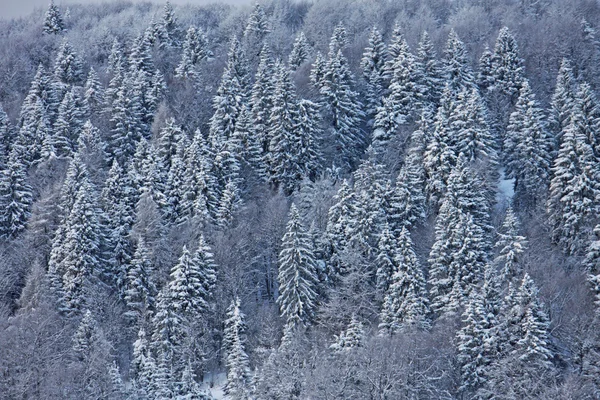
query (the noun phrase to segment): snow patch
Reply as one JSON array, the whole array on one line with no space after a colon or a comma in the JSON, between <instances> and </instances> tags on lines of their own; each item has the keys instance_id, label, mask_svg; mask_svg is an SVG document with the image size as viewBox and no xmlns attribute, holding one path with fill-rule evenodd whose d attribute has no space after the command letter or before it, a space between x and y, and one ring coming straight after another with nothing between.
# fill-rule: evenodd
<instances>
[{"instance_id":1,"label":"snow patch","mask_svg":"<svg viewBox=\"0 0 600 400\"><path fill-rule=\"evenodd\" d=\"M505 169L500 167L499 171L500 179L498 183L496 196L497 204L501 206L505 205L511 201L514 195L514 190L515 178L507 179L505 175Z\"/></svg>"},{"instance_id":2,"label":"snow patch","mask_svg":"<svg viewBox=\"0 0 600 400\"><path fill-rule=\"evenodd\" d=\"M213 399L217 400L226 399L224 392L224 388L226 384L227 379L226 372L214 374L210 373L206 374L201 385L202 390L206 391Z\"/></svg>"}]
</instances>

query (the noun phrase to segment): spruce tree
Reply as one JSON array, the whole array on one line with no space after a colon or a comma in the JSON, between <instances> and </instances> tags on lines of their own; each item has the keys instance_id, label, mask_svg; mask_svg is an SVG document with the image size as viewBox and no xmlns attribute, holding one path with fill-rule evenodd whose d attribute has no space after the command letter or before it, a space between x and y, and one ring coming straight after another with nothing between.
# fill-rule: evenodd
<instances>
[{"instance_id":1,"label":"spruce tree","mask_svg":"<svg viewBox=\"0 0 600 400\"><path fill-rule=\"evenodd\" d=\"M427 31L424 31L418 45L415 65L418 71L417 75L421 80L420 84L423 106L425 108L433 108L437 103L441 94L444 79L441 66L437 58L434 46Z\"/></svg>"},{"instance_id":2,"label":"spruce tree","mask_svg":"<svg viewBox=\"0 0 600 400\"><path fill-rule=\"evenodd\" d=\"M597 202L600 197L600 177L597 170L597 159L594 154L593 148L589 145L585 132L572 122L562 135L560 148L552 169L553 175L550 185L550 190L548 202L548 210L553 232L552 236L555 242L560 243L566 254L574 254L581 250L584 239L589 235L591 228L586 222L598 213L598 206Z\"/></svg>"},{"instance_id":3,"label":"spruce tree","mask_svg":"<svg viewBox=\"0 0 600 400\"><path fill-rule=\"evenodd\" d=\"M391 76L386 107L378 109L378 113L385 113L389 114L384 117L377 115L375 121L375 127L380 128L387 129L390 134L394 132L399 124L403 124L409 121L413 114L413 110L420 104L421 96L419 85L420 80L417 76L418 71L416 65L415 58L411 53L408 45L405 39L402 37L396 45L395 53L395 58L388 61L388 72ZM391 121L386 128L379 126L382 120Z\"/></svg>"},{"instance_id":4,"label":"spruce tree","mask_svg":"<svg viewBox=\"0 0 600 400\"><path fill-rule=\"evenodd\" d=\"M348 67L346 59L340 50L335 53L331 53L323 74L322 83L320 90L326 110L327 109L332 126L335 143L336 156L340 164L348 165L357 154L365 141L360 126L363 115L362 104L358 98L358 94L352 90L354 79Z\"/></svg>"},{"instance_id":5,"label":"spruce tree","mask_svg":"<svg viewBox=\"0 0 600 400\"><path fill-rule=\"evenodd\" d=\"M219 200L218 206L215 210L214 218L218 226L222 228L226 228L232 224L235 214L239 207L241 202L239 190L235 182L231 180L227 182Z\"/></svg>"},{"instance_id":6,"label":"spruce tree","mask_svg":"<svg viewBox=\"0 0 600 400\"><path fill-rule=\"evenodd\" d=\"M364 346L365 332L363 325L354 313L346 329L339 334L341 335L335 335L335 342L330 347L330 349L336 352L344 351L348 351Z\"/></svg>"},{"instance_id":7,"label":"spruce tree","mask_svg":"<svg viewBox=\"0 0 600 400\"><path fill-rule=\"evenodd\" d=\"M73 337L73 350L78 356L79 360L86 361L88 360L95 340L97 340L96 333L96 322L91 311L88 308L83 315Z\"/></svg>"},{"instance_id":8,"label":"spruce tree","mask_svg":"<svg viewBox=\"0 0 600 400\"><path fill-rule=\"evenodd\" d=\"M311 48L306 37L303 32L300 32L296 38L294 42L292 50L289 57L288 63L290 70L294 71L310 58Z\"/></svg>"},{"instance_id":9,"label":"spruce tree","mask_svg":"<svg viewBox=\"0 0 600 400\"><path fill-rule=\"evenodd\" d=\"M227 310L224 330L222 350L225 355L225 362L227 369L227 382L223 391L232 399L241 400L249 397L251 378L248 357L245 350L246 344L246 335L245 316L240 309L240 300L237 298L232 302Z\"/></svg>"},{"instance_id":10,"label":"spruce tree","mask_svg":"<svg viewBox=\"0 0 600 400\"><path fill-rule=\"evenodd\" d=\"M267 34L270 32L268 21L262 6L257 2L256 2L250 15L248 21L246 28L244 32L244 37L251 48L255 48L262 43Z\"/></svg>"},{"instance_id":11,"label":"spruce tree","mask_svg":"<svg viewBox=\"0 0 600 400\"><path fill-rule=\"evenodd\" d=\"M154 309L157 290L153 280L154 279L153 272L154 268L150 259L150 253L147 247L144 239L140 235L131 263L127 272L127 276L124 299L128 308L126 315L134 321L138 321Z\"/></svg>"},{"instance_id":12,"label":"spruce tree","mask_svg":"<svg viewBox=\"0 0 600 400\"><path fill-rule=\"evenodd\" d=\"M511 115L504 140L505 170L506 177L515 179L515 193L523 198L526 205L535 205L544 190L544 184L548 179L551 160L552 140L547 131L543 114L527 81L523 81L519 98L515 106L515 110Z\"/></svg>"},{"instance_id":13,"label":"spruce tree","mask_svg":"<svg viewBox=\"0 0 600 400\"><path fill-rule=\"evenodd\" d=\"M298 186L303 177L303 164L296 158L308 149L304 146L311 144L304 141L298 128L299 115L298 102L296 97L295 88L290 80L288 71L283 65L279 65L272 100L272 107L269 122L269 129L268 134L271 139L268 156L270 175L270 181L275 187L279 187L287 193L293 192Z\"/></svg>"},{"instance_id":14,"label":"spruce tree","mask_svg":"<svg viewBox=\"0 0 600 400\"><path fill-rule=\"evenodd\" d=\"M54 77L58 83L65 87L72 85L78 85L82 83L84 78L82 61L67 40L63 40L56 57L54 69Z\"/></svg>"},{"instance_id":15,"label":"spruce tree","mask_svg":"<svg viewBox=\"0 0 600 400\"><path fill-rule=\"evenodd\" d=\"M317 267L315 262L313 244L302 224L298 210L295 205L291 205L290 212L285 234L282 240L282 249L279 256L279 272L278 276L279 288L279 296L276 302L280 305L281 314L288 326L306 325L310 323L314 315L316 308L318 280L316 274Z\"/></svg>"},{"instance_id":16,"label":"spruce tree","mask_svg":"<svg viewBox=\"0 0 600 400\"><path fill-rule=\"evenodd\" d=\"M594 235L587 246L585 260L584 258L583 264L587 273L587 280L593 295L594 295L594 301L596 308L596 314L600 314L600 224L595 226L593 233Z\"/></svg>"},{"instance_id":17,"label":"spruce tree","mask_svg":"<svg viewBox=\"0 0 600 400\"><path fill-rule=\"evenodd\" d=\"M527 248L527 239L519 234L520 225L517 217L510 206L506 211L503 223L498 233L498 237L495 246L498 252L495 262L498 265L503 281L509 282L516 276L520 276L522 272L523 266L521 260L521 256Z\"/></svg>"},{"instance_id":18,"label":"spruce tree","mask_svg":"<svg viewBox=\"0 0 600 400\"><path fill-rule=\"evenodd\" d=\"M52 148L57 156L70 156L76 148L78 137L84 123L85 113L83 109L83 105L77 89L73 88L66 93L59 107L57 119L54 125L52 136L47 138L51 143Z\"/></svg>"},{"instance_id":19,"label":"spruce tree","mask_svg":"<svg viewBox=\"0 0 600 400\"><path fill-rule=\"evenodd\" d=\"M519 51L517 43L507 27L503 27L500 31L496 42L492 59L492 72L495 88L508 98L511 104L515 104L518 98L521 85L523 80L524 70L524 61L519 55Z\"/></svg>"},{"instance_id":20,"label":"spruce tree","mask_svg":"<svg viewBox=\"0 0 600 400\"><path fill-rule=\"evenodd\" d=\"M426 281L418 259L414 250L414 246L407 229L403 228L398 238L396 253L393 258L397 265L397 269L392 276L390 285L386 292L381 312L379 328L383 334L393 334L409 327L415 327L421 329L428 328L427 318L429 311L426 289Z\"/></svg>"},{"instance_id":21,"label":"spruce tree","mask_svg":"<svg viewBox=\"0 0 600 400\"><path fill-rule=\"evenodd\" d=\"M90 114L95 113L100 111L104 103L104 89L100 81L96 72L92 66L89 71L87 79L84 86L84 94L85 108L89 116Z\"/></svg>"},{"instance_id":22,"label":"spruce tree","mask_svg":"<svg viewBox=\"0 0 600 400\"><path fill-rule=\"evenodd\" d=\"M387 291L392 281L392 278L398 269L396 255L398 247L398 241L390 228L389 224L386 223L383 227L377 244L377 251L375 263L376 265L376 286L379 296L382 298Z\"/></svg>"},{"instance_id":23,"label":"spruce tree","mask_svg":"<svg viewBox=\"0 0 600 400\"><path fill-rule=\"evenodd\" d=\"M477 73L477 84L485 97L489 92L495 89L494 83L495 84L493 68L493 59L494 55L487 44L482 54L479 59L479 69Z\"/></svg>"},{"instance_id":24,"label":"spruce tree","mask_svg":"<svg viewBox=\"0 0 600 400\"><path fill-rule=\"evenodd\" d=\"M44 33L49 34L58 34L62 33L65 29L64 24L59 8L51 1L45 15L44 23L43 28Z\"/></svg>"},{"instance_id":25,"label":"spruce tree","mask_svg":"<svg viewBox=\"0 0 600 400\"><path fill-rule=\"evenodd\" d=\"M182 51L182 58L175 71L175 77L194 79L197 76L198 72L197 68L199 63L211 57L212 53L208 47L208 41L203 31L190 26L187 32Z\"/></svg>"},{"instance_id":26,"label":"spruce tree","mask_svg":"<svg viewBox=\"0 0 600 400\"><path fill-rule=\"evenodd\" d=\"M81 183L74 202L73 207L64 223L66 227L63 242L58 244L62 247L63 259L58 262L57 271L64 271L62 278L62 290L64 294L62 301L62 311L69 315L77 315L88 301L86 291L89 280L96 274L100 274L104 269L100 253L101 229L98 218L98 212L95 203L94 189L86 178Z\"/></svg>"},{"instance_id":27,"label":"spruce tree","mask_svg":"<svg viewBox=\"0 0 600 400\"><path fill-rule=\"evenodd\" d=\"M444 71L450 87L455 94L465 89L471 90L475 83L475 77L470 65L464 43L461 40L453 29L452 29L449 34L445 50L445 56Z\"/></svg>"},{"instance_id":28,"label":"spruce tree","mask_svg":"<svg viewBox=\"0 0 600 400\"><path fill-rule=\"evenodd\" d=\"M563 58L561 62L556 81L555 90L553 94L549 114L549 128L554 136L554 143L559 145L562 134L569 124L574 104L576 100L577 84L572 68L571 63L567 58Z\"/></svg>"},{"instance_id":29,"label":"spruce tree","mask_svg":"<svg viewBox=\"0 0 600 400\"><path fill-rule=\"evenodd\" d=\"M18 147L14 147L9 156L6 168L1 171L0 178L0 203L1 207L0 220L0 236L4 238L14 238L24 231L31 213L31 209L33 202L33 191L28 182L27 169L23 159L23 155Z\"/></svg>"},{"instance_id":30,"label":"spruce tree","mask_svg":"<svg viewBox=\"0 0 600 400\"><path fill-rule=\"evenodd\" d=\"M370 32L368 46L364 51L361 61L362 76L366 83L367 99L366 110L366 114L372 119L375 115L380 104L381 98L383 96L384 82L384 71L386 60L386 48L381 33L374 26Z\"/></svg>"}]
</instances>

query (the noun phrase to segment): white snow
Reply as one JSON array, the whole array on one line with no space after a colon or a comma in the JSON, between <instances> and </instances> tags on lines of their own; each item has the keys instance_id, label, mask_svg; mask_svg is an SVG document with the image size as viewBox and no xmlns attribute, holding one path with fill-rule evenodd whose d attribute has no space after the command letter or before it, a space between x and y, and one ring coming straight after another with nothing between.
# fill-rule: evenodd
<instances>
[{"instance_id":1,"label":"white snow","mask_svg":"<svg viewBox=\"0 0 600 400\"><path fill-rule=\"evenodd\" d=\"M209 373L205 375L202 383L201 388L211 395L213 399L218 400L226 399L223 389L226 383L227 377L225 372L221 372L223 373L213 374Z\"/></svg>"},{"instance_id":2,"label":"white snow","mask_svg":"<svg viewBox=\"0 0 600 400\"><path fill-rule=\"evenodd\" d=\"M514 195L514 188L515 180L514 178L510 179L505 179L505 172L504 168L499 168L500 179L498 183L496 197L497 202L498 206L504 206L509 203Z\"/></svg>"}]
</instances>

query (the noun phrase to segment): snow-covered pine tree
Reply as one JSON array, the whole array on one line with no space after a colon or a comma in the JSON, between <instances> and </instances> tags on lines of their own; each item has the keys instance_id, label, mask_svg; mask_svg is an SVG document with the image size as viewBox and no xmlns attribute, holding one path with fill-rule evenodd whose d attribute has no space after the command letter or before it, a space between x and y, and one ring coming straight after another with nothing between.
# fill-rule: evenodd
<instances>
[{"instance_id":1,"label":"snow-covered pine tree","mask_svg":"<svg viewBox=\"0 0 600 400\"><path fill-rule=\"evenodd\" d=\"M454 114L451 119L451 125L450 129L456 132L454 136L456 141L454 150L457 155L462 154L466 159L466 161L482 164L487 164L486 168L495 169L497 161L497 141L489 124L487 108L477 88L473 88L470 92L464 91L458 95L457 105Z\"/></svg>"},{"instance_id":2,"label":"snow-covered pine tree","mask_svg":"<svg viewBox=\"0 0 600 400\"><path fill-rule=\"evenodd\" d=\"M62 33L65 29L63 20L59 8L53 3L55 2L51 0L47 11L46 11L43 28L44 33L51 34L58 34Z\"/></svg>"},{"instance_id":3,"label":"snow-covered pine tree","mask_svg":"<svg viewBox=\"0 0 600 400\"><path fill-rule=\"evenodd\" d=\"M415 63L417 71L417 75L421 80L419 84L422 98L423 108L434 109L438 102L442 92L444 78L441 65L437 58L436 51L427 31L424 31L418 45Z\"/></svg>"},{"instance_id":4,"label":"snow-covered pine tree","mask_svg":"<svg viewBox=\"0 0 600 400\"><path fill-rule=\"evenodd\" d=\"M310 80L313 86L320 92L323 86L327 63L326 59L324 57L321 52L317 52L314 62L313 62L310 74Z\"/></svg>"},{"instance_id":5,"label":"snow-covered pine tree","mask_svg":"<svg viewBox=\"0 0 600 400\"><path fill-rule=\"evenodd\" d=\"M477 74L477 83L483 95L486 96L488 92L495 89L494 84L495 84L493 70L493 59L494 55L490 49L488 45L486 45L483 52L479 59L479 68Z\"/></svg>"},{"instance_id":6,"label":"snow-covered pine tree","mask_svg":"<svg viewBox=\"0 0 600 400\"><path fill-rule=\"evenodd\" d=\"M155 40L157 41L160 48L171 47L179 47L181 44L181 34L174 11L172 4L167 0L163 8L163 14L155 29Z\"/></svg>"},{"instance_id":7,"label":"snow-covered pine tree","mask_svg":"<svg viewBox=\"0 0 600 400\"><path fill-rule=\"evenodd\" d=\"M377 245L377 250L375 262L376 266L376 272L375 276L376 280L376 286L378 293L378 295L382 300L392 281L392 278L398 269L397 260L395 256L398 250L398 241L388 223L386 222L381 231Z\"/></svg>"},{"instance_id":8,"label":"snow-covered pine tree","mask_svg":"<svg viewBox=\"0 0 600 400\"><path fill-rule=\"evenodd\" d=\"M278 276L279 288L279 296L276 302L280 305L281 315L289 326L307 325L311 323L317 304L317 289L318 281L316 273L316 265L312 241L301 222L299 212L295 205L291 205L290 212L285 234L282 240L282 248L279 258L279 272Z\"/></svg>"},{"instance_id":9,"label":"snow-covered pine tree","mask_svg":"<svg viewBox=\"0 0 600 400\"><path fill-rule=\"evenodd\" d=\"M291 193L297 188L303 177L303 166L297 158L306 149L302 146L308 143L303 142L298 127L299 113L295 87L292 83L285 65L280 64L276 67L277 71L274 91L272 97L272 107L269 119L268 135L271 139L269 146L268 159L270 176L269 180L275 187L280 188L286 193Z\"/></svg>"},{"instance_id":10,"label":"snow-covered pine tree","mask_svg":"<svg viewBox=\"0 0 600 400\"><path fill-rule=\"evenodd\" d=\"M504 140L505 170L506 177L515 179L515 194L520 197L520 204L524 206L535 206L545 189L545 184L548 180L551 161L551 154L553 146L553 140L547 131L543 113L538 104L528 82L524 80L521 87L519 99L516 104L515 110L511 115Z\"/></svg>"},{"instance_id":11,"label":"snow-covered pine tree","mask_svg":"<svg viewBox=\"0 0 600 400\"><path fill-rule=\"evenodd\" d=\"M288 60L288 64L291 71L294 71L299 68L302 64L308 60L311 54L311 47L306 37L302 31L297 36L295 40Z\"/></svg>"},{"instance_id":12,"label":"snow-covered pine tree","mask_svg":"<svg viewBox=\"0 0 600 400\"><path fill-rule=\"evenodd\" d=\"M483 388L487 382L490 365L497 356L500 349L502 334L500 330L500 306L502 302L498 280L495 275L495 266L487 265L485 273L485 279L482 286L473 290L469 298L462 316L463 327L457 332L458 360L461 366L461 382L459 390L461 393L472 394L478 399L479 390Z\"/></svg>"},{"instance_id":13,"label":"snow-covered pine tree","mask_svg":"<svg viewBox=\"0 0 600 400\"><path fill-rule=\"evenodd\" d=\"M299 153L298 163L302 170L304 178L315 179L321 169L322 162L321 145L323 134L321 124L321 115L317 104L309 100L301 99L297 103L298 109L296 127L298 134L299 143L298 148L303 150Z\"/></svg>"},{"instance_id":14,"label":"snow-covered pine tree","mask_svg":"<svg viewBox=\"0 0 600 400\"><path fill-rule=\"evenodd\" d=\"M141 122L142 116L141 104L139 98L131 96L125 84L119 88L112 106L111 123L112 127L110 136L108 142L108 151L112 158L122 163L126 163L134 154L138 140L141 138L142 130Z\"/></svg>"},{"instance_id":15,"label":"snow-covered pine tree","mask_svg":"<svg viewBox=\"0 0 600 400\"><path fill-rule=\"evenodd\" d=\"M356 196L352 187L345 178L341 184L336 195L334 197L335 202L328 211L328 219L325 234L327 243L329 260L328 264L329 272L328 270L329 279L335 280L346 272L346 268L341 262L340 255L348 244L351 238L348 234L349 228L352 223L355 212L354 204Z\"/></svg>"},{"instance_id":16,"label":"snow-covered pine tree","mask_svg":"<svg viewBox=\"0 0 600 400\"><path fill-rule=\"evenodd\" d=\"M368 45L364 51L361 61L362 76L366 83L366 95L367 99L366 106L366 113L370 119L373 119L376 113L383 95L384 85L384 71L386 60L386 48L381 33L374 26L369 34Z\"/></svg>"},{"instance_id":17,"label":"snow-covered pine tree","mask_svg":"<svg viewBox=\"0 0 600 400\"><path fill-rule=\"evenodd\" d=\"M96 322L91 311L88 308L83 314L83 316L73 336L73 350L81 361L88 360L95 340L97 340L96 335Z\"/></svg>"},{"instance_id":18,"label":"snow-covered pine tree","mask_svg":"<svg viewBox=\"0 0 600 400\"><path fill-rule=\"evenodd\" d=\"M64 91L69 85L78 85L82 83L84 78L82 62L78 55L67 40L65 39L61 44L56 57L54 67L54 78L59 83Z\"/></svg>"},{"instance_id":19,"label":"snow-covered pine tree","mask_svg":"<svg viewBox=\"0 0 600 400\"><path fill-rule=\"evenodd\" d=\"M261 48L264 39L271 30L269 26L268 19L262 6L257 2L256 2L248 19L248 22L244 31L244 38L247 43L248 49L253 51Z\"/></svg>"},{"instance_id":20,"label":"snow-covered pine tree","mask_svg":"<svg viewBox=\"0 0 600 400\"><path fill-rule=\"evenodd\" d=\"M212 56L212 51L208 48L209 46L206 36L203 31L192 26L193 27L188 28L182 50L182 58L175 71L175 76L180 78L195 79L198 73L198 64Z\"/></svg>"},{"instance_id":21,"label":"snow-covered pine tree","mask_svg":"<svg viewBox=\"0 0 600 400\"><path fill-rule=\"evenodd\" d=\"M388 130L388 135L391 135L396 130L397 126L408 122L414 114L415 109L420 106L421 98L421 91L419 85L420 80L417 76L418 71L415 59L411 52L407 42L404 38L400 38L394 50L395 58L387 61L388 67L387 73L390 75L390 84L388 89L389 93L386 106L378 109L374 127ZM389 121L385 126L381 126L381 121ZM379 115L379 113L384 113L389 114L384 116Z\"/></svg>"},{"instance_id":22,"label":"snow-covered pine tree","mask_svg":"<svg viewBox=\"0 0 600 400\"><path fill-rule=\"evenodd\" d=\"M28 184L27 167L23 159L22 152L19 147L15 146L10 153L6 167L0 173L0 216L0 237L13 239L20 234L27 226L27 222L30 216L33 202L33 188Z\"/></svg>"},{"instance_id":23,"label":"snow-covered pine tree","mask_svg":"<svg viewBox=\"0 0 600 400\"><path fill-rule=\"evenodd\" d=\"M446 190L447 181L453 166L456 162L456 155L454 151L453 144L454 139L450 134L450 128L449 124L451 115L455 106L452 91L448 84L443 92L440 105L437 110L429 140L426 148L423 154L423 163L427 179L426 181L425 190L430 205L436 208L440 203Z\"/></svg>"},{"instance_id":24,"label":"snow-covered pine tree","mask_svg":"<svg viewBox=\"0 0 600 400\"><path fill-rule=\"evenodd\" d=\"M587 275L587 279L594 297L594 302L596 306L596 315L600 314L600 224L593 229L594 235L587 246L585 260L584 258L583 264L586 269Z\"/></svg>"},{"instance_id":25,"label":"snow-covered pine tree","mask_svg":"<svg viewBox=\"0 0 600 400\"><path fill-rule=\"evenodd\" d=\"M325 107L328 111L328 116L335 140L335 156L337 165L350 165L352 160L359 154L361 147L364 143L364 138L360 126L363 117L362 104L358 97L358 93L352 90L354 79L349 69L347 60L340 50L335 53L331 53L325 68L320 91Z\"/></svg>"},{"instance_id":26,"label":"snow-covered pine tree","mask_svg":"<svg viewBox=\"0 0 600 400\"><path fill-rule=\"evenodd\" d=\"M249 398L251 379L249 360L246 351L246 331L245 316L240 308L240 301L239 297L232 301L227 310L223 338L222 351L224 355L227 369L227 382L223 391L233 400L241 400Z\"/></svg>"},{"instance_id":27,"label":"snow-covered pine tree","mask_svg":"<svg viewBox=\"0 0 600 400\"><path fill-rule=\"evenodd\" d=\"M214 219L219 227L224 228L228 227L233 221L236 212L240 205L241 201L239 194L239 190L235 182L231 180L227 182L219 200L218 206L215 211Z\"/></svg>"},{"instance_id":28,"label":"snow-covered pine tree","mask_svg":"<svg viewBox=\"0 0 600 400\"><path fill-rule=\"evenodd\" d=\"M488 369L488 380L481 392L484 398L488 398L493 393L508 389L512 398L535 398L540 396L546 388L547 383L553 379L555 371L551 360L555 357L550 342L549 320L540 301L537 287L531 277L526 273L518 289L510 291L505 300L500 328L504 336L500 348L501 352Z\"/></svg>"},{"instance_id":29,"label":"snow-covered pine tree","mask_svg":"<svg viewBox=\"0 0 600 400\"><path fill-rule=\"evenodd\" d=\"M510 282L513 278L522 274L523 265L521 263L521 256L527 248L527 239L519 234L520 224L511 206L506 211L503 223L498 233L498 237L495 246L498 252L495 262L499 269L503 282Z\"/></svg>"},{"instance_id":30,"label":"snow-covered pine tree","mask_svg":"<svg viewBox=\"0 0 600 400\"><path fill-rule=\"evenodd\" d=\"M94 114L100 111L104 103L104 89L94 68L92 67L89 72L84 87L84 93L85 109L87 113L88 117L92 114Z\"/></svg>"},{"instance_id":31,"label":"snow-covered pine tree","mask_svg":"<svg viewBox=\"0 0 600 400\"><path fill-rule=\"evenodd\" d=\"M64 240L61 244L63 257L57 270L65 272L62 278L62 290L64 294L62 301L62 311L69 315L78 315L87 302L86 287L95 274L100 275L105 268L101 255L101 229L95 195L95 190L88 180L84 179L81 183L72 208L65 222L67 227Z\"/></svg>"},{"instance_id":32,"label":"snow-covered pine tree","mask_svg":"<svg viewBox=\"0 0 600 400\"><path fill-rule=\"evenodd\" d=\"M340 51L345 49L348 44L348 35L344 25L341 21L335 26L329 45L329 52L330 56L334 55Z\"/></svg>"},{"instance_id":33,"label":"snow-covered pine tree","mask_svg":"<svg viewBox=\"0 0 600 400\"><path fill-rule=\"evenodd\" d=\"M416 254L413 248L414 246L408 230L404 227L400 232L397 242L397 248L394 255L394 260L397 265L397 269L392 276L391 283L386 291L380 317L379 329L382 334L392 335L408 328L426 329L429 325L428 319L429 309L426 288L426 280Z\"/></svg>"},{"instance_id":34,"label":"snow-covered pine tree","mask_svg":"<svg viewBox=\"0 0 600 400\"><path fill-rule=\"evenodd\" d=\"M503 27L500 31L494 49L494 53L492 59L492 73L495 89L500 91L503 95L507 96L511 104L515 104L518 98L521 85L524 78L524 62L519 53L517 42L507 27Z\"/></svg>"},{"instance_id":35,"label":"snow-covered pine tree","mask_svg":"<svg viewBox=\"0 0 600 400\"><path fill-rule=\"evenodd\" d=\"M52 135L47 137L55 155L69 157L75 150L78 137L84 123L85 113L79 92L77 88L74 87L66 93L59 107L56 121L54 124ZM48 153L47 150L42 153Z\"/></svg>"},{"instance_id":36,"label":"snow-covered pine tree","mask_svg":"<svg viewBox=\"0 0 600 400\"><path fill-rule=\"evenodd\" d=\"M475 85L475 77L470 65L464 43L458 36L456 32L452 29L449 34L445 50L444 71L447 80L451 90L455 93L459 93L464 89L471 90Z\"/></svg>"},{"instance_id":37,"label":"snow-covered pine tree","mask_svg":"<svg viewBox=\"0 0 600 400\"><path fill-rule=\"evenodd\" d=\"M436 220L435 231L435 240L429 255L430 270L429 279L432 307L436 311L442 314L451 314L456 312L483 275L483 269L487 261L487 253L490 247L488 240L489 228L489 215L487 203L476 180L466 167L459 165L453 171L450 178L448 189Z\"/></svg>"},{"instance_id":38,"label":"snow-covered pine tree","mask_svg":"<svg viewBox=\"0 0 600 400\"><path fill-rule=\"evenodd\" d=\"M183 365L181 364L182 348L186 334L186 322L176 307L177 303L172 300L168 283L158 293L156 311L152 319L152 325L153 329L151 343L157 358L168 364L166 366L169 370L174 369L183 369Z\"/></svg>"},{"instance_id":39,"label":"snow-covered pine tree","mask_svg":"<svg viewBox=\"0 0 600 400\"><path fill-rule=\"evenodd\" d=\"M364 346L365 332L363 325L354 313L349 323L345 330L340 333L340 335L335 335L335 342L329 348L335 352L347 351Z\"/></svg>"},{"instance_id":40,"label":"snow-covered pine tree","mask_svg":"<svg viewBox=\"0 0 600 400\"><path fill-rule=\"evenodd\" d=\"M570 60L564 57L561 62L556 81L555 89L553 94L550 108L548 121L549 129L554 136L554 144L558 145L562 134L570 122L573 107L576 100L577 86L578 86L575 78Z\"/></svg>"},{"instance_id":41,"label":"snow-covered pine tree","mask_svg":"<svg viewBox=\"0 0 600 400\"><path fill-rule=\"evenodd\" d=\"M141 318L145 316L154 309L157 290L153 281L154 277L153 271L154 269L150 257L150 253L144 239L141 235L138 239L135 252L131 261L127 274L124 299L127 305L128 310L125 315L135 322L140 321Z\"/></svg>"},{"instance_id":42,"label":"snow-covered pine tree","mask_svg":"<svg viewBox=\"0 0 600 400\"><path fill-rule=\"evenodd\" d=\"M598 200L600 196L600 177L597 169L598 161L594 154L594 150L587 141L586 132L572 121L561 136L561 145L552 168L553 176L551 180L548 202L549 219L553 230L552 234L553 240L562 246L566 254L575 254L582 250L585 240L589 236L592 227L588 223L598 212Z\"/></svg>"}]
</instances>

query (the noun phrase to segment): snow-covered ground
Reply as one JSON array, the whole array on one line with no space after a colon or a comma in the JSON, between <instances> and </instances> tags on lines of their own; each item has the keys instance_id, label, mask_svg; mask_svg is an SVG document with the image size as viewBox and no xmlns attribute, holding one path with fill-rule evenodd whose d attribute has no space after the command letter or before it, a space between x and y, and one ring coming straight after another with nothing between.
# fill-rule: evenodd
<instances>
[{"instance_id":1,"label":"snow-covered ground","mask_svg":"<svg viewBox=\"0 0 600 400\"><path fill-rule=\"evenodd\" d=\"M499 171L500 179L498 185L496 196L497 203L498 207L503 207L507 205L510 201L514 195L514 187L515 179L505 179L505 172L504 168L500 168Z\"/></svg>"},{"instance_id":2,"label":"snow-covered ground","mask_svg":"<svg viewBox=\"0 0 600 400\"><path fill-rule=\"evenodd\" d=\"M215 374L205 374L201 387L215 399L217 400L226 399L223 389L225 385L226 381L226 374L226 372Z\"/></svg>"}]
</instances>

